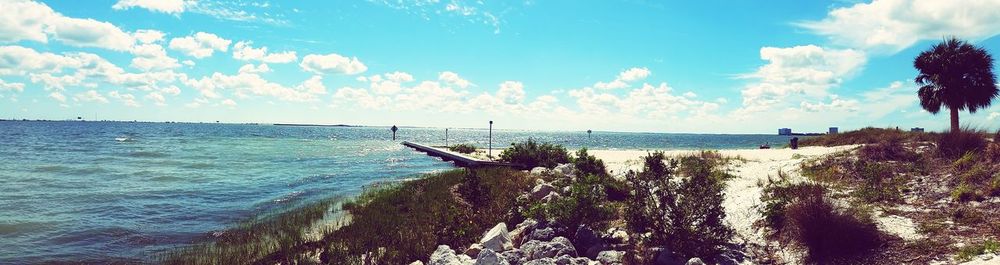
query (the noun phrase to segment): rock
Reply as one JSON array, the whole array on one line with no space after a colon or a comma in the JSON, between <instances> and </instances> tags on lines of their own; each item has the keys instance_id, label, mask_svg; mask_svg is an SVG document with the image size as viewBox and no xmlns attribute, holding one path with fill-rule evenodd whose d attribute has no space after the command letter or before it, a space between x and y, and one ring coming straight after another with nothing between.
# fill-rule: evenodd
<instances>
[{"instance_id":1,"label":"rock","mask_svg":"<svg viewBox=\"0 0 1000 265\"><path fill-rule=\"evenodd\" d=\"M699 258L695 257L688 260L685 265L705 265L705 263Z\"/></svg>"},{"instance_id":2,"label":"rock","mask_svg":"<svg viewBox=\"0 0 1000 265\"><path fill-rule=\"evenodd\" d=\"M520 265L525 263L528 259L527 254L519 249L512 249L514 250L506 251L499 254L505 260L512 265Z\"/></svg>"},{"instance_id":3,"label":"rock","mask_svg":"<svg viewBox=\"0 0 1000 265\"><path fill-rule=\"evenodd\" d=\"M465 250L464 254L470 257L476 257L480 254L482 250L482 246L479 244L472 244Z\"/></svg>"},{"instance_id":4,"label":"rock","mask_svg":"<svg viewBox=\"0 0 1000 265\"><path fill-rule=\"evenodd\" d=\"M480 252L475 261L474 265L511 265L508 261L492 250L488 249L485 249Z\"/></svg>"},{"instance_id":5,"label":"rock","mask_svg":"<svg viewBox=\"0 0 1000 265\"><path fill-rule=\"evenodd\" d=\"M566 255L554 258L545 258L528 261L525 265L588 265L593 262L589 259L581 257L573 257Z\"/></svg>"},{"instance_id":6,"label":"rock","mask_svg":"<svg viewBox=\"0 0 1000 265\"><path fill-rule=\"evenodd\" d=\"M564 255L568 255L575 258L577 254L576 250L569 241L569 240L563 237L556 237L550 242L535 240L528 241L522 245L521 249L529 260L534 260L544 258L549 258L558 257Z\"/></svg>"},{"instance_id":7,"label":"rock","mask_svg":"<svg viewBox=\"0 0 1000 265\"><path fill-rule=\"evenodd\" d=\"M648 251L650 251L654 257L653 264L658 265L680 265L685 264L685 261L680 257L671 251L664 248L652 248Z\"/></svg>"},{"instance_id":8,"label":"rock","mask_svg":"<svg viewBox=\"0 0 1000 265\"><path fill-rule=\"evenodd\" d=\"M411 262L413 263L409 263L409 265L424 265L424 263L422 261L418 260L416 261Z\"/></svg>"},{"instance_id":9,"label":"rock","mask_svg":"<svg viewBox=\"0 0 1000 265\"><path fill-rule=\"evenodd\" d=\"M431 255L427 265L460 265L471 264L472 262L471 258L467 256L463 255L456 255L454 251L449 246L445 245L440 245Z\"/></svg>"},{"instance_id":10,"label":"rock","mask_svg":"<svg viewBox=\"0 0 1000 265\"><path fill-rule=\"evenodd\" d=\"M542 167L536 167L532 169L531 168L530 174L535 175L542 175L548 172L549 170L548 168Z\"/></svg>"},{"instance_id":11,"label":"rock","mask_svg":"<svg viewBox=\"0 0 1000 265\"><path fill-rule=\"evenodd\" d=\"M543 179L539 178L535 180L535 185L539 185L548 183Z\"/></svg>"},{"instance_id":12,"label":"rock","mask_svg":"<svg viewBox=\"0 0 1000 265\"><path fill-rule=\"evenodd\" d=\"M619 264L623 263L624 255L625 253L622 251L618 251L610 250L608 251L602 251L597 255L596 260L604 264Z\"/></svg>"},{"instance_id":13,"label":"rock","mask_svg":"<svg viewBox=\"0 0 1000 265\"><path fill-rule=\"evenodd\" d=\"M629 242L630 237L626 231L618 229L617 229L613 231L615 232L610 233L610 237L609 238L612 244L624 244Z\"/></svg>"},{"instance_id":14,"label":"rock","mask_svg":"<svg viewBox=\"0 0 1000 265\"><path fill-rule=\"evenodd\" d=\"M530 193L530 196L533 201L537 201L542 199L550 193L556 190L555 187L549 184L539 184L534 187Z\"/></svg>"},{"instance_id":15,"label":"rock","mask_svg":"<svg viewBox=\"0 0 1000 265\"><path fill-rule=\"evenodd\" d=\"M580 226L577 230L574 236L575 240L575 245L578 249L585 250L585 254L584 255L590 258L595 258L601 249L603 244L603 240L594 233L593 230L585 226ZM594 252L590 253L592 248L596 248Z\"/></svg>"},{"instance_id":16,"label":"rock","mask_svg":"<svg viewBox=\"0 0 1000 265\"><path fill-rule=\"evenodd\" d=\"M516 248L520 247L521 243L525 242L524 238L533 231L538 225L537 221L529 218L523 221L519 224L512 230L509 234L512 240L514 247Z\"/></svg>"},{"instance_id":17,"label":"rock","mask_svg":"<svg viewBox=\"0 0 1000 265\"><path fill-rule=\"evenodd\" d=\"M556 233L553 227L548 227L540 229L535 229L525 240L530 240L549 241L556 237Z\"/></svg>"},{"instance_id":18,"label":"rock","mask_svg":"<svg viewBox=\"0 0 1000 265\"><path fill-rule=\"evenodd\" d=\"M558 173L572 178L575 169L575 165L566 163L568 164L561 164L555 167L553 170Z\"/></svg>"},{"instance_id":19,"label":"rock","mask_svg":"<svg viewBox=\"0 0 1000 265\"><path fill-rule=\"evenodd\" d=\"M488 231L479 242L483 249L490 249L496 252L502 252L508 250L513 249L513 245L505 223L501 222Z\"/></svg>"}]
</instances>

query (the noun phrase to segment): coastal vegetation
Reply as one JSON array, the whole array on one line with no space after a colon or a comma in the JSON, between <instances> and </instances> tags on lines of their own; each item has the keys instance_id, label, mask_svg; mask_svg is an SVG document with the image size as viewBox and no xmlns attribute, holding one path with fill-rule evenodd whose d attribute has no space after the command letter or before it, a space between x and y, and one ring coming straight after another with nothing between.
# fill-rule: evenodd
<instances>
[{"instance_id":1,"label":"coastal vegetation","mask_svg":"<svg viewBox=\"0 0 1000 265\"><path fill-rule=\"evenodd\" d=\"M464 154L470 154L476 151L476 147L470 144L466 144L462 143L464 144L456 144L448 147L449 150L452 151Z\"/></svg>"},{"instance_id":2,"label":"coastal vegetation","mask_svg":"<svg viewBox=\"0 0 1000 265\"><path fill-rule=\"evenodd\" d=\"M565 148L559 145L548 143L539 143L533 139L529 139L521 142L512 143L510 147L502 151L499 157L499 161L520 165L526 168L543 167L552 168L560 164L569 162L570 157Z\"/></svg>"}]
</instances>

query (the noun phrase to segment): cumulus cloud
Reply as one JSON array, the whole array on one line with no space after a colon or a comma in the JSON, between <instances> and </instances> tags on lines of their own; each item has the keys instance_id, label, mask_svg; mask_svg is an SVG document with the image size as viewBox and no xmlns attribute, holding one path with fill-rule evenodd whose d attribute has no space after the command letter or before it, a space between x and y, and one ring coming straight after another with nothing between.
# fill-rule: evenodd
<instances>
[{"instance_id":1,"label":"cumulus cloud","mask_svg":"<svg viewBox=\"0 0 1000 265\"><path fill-rule=\"evenodd\" d=\"M162 40L166 36L163 32L155 30L144 29L142 30L138 30L132 34L139 43L146 44L158 42Z\"/></svg>"},{"instance_id":2,"label":"cumulus cloud","mask_svg":"<svg viewBox=\"0 0 1000 265\"><path fill-rule=\"evenodd\" d=\"M184 12L187 5L193 4L193 1L181 0L120 0L111 7L116 10L122 10L129 9L134 7L146 9L151 11L172 14L179 14Z\"/></svg>"},{"instance_id":3,"label":"cumulus cloud","mask_svg":"<svg viewBox=\"0 0 1000 265\"><path fill-rule=\"evenodd\" d=\"M222 101L219 103L225 106L233 107L237 106L237 104L234 100L230 99L226 99Z\"/></svg>"},{"instance_id":4,"label":"cumulus cloud","mask_svg":"<svg viewBox=\"0 0 1000 265\"><path fill-rule=\"evenodd\" d=\"M253 48L252 46L252 42L248 41L240 41L235 44L233 50L233 58L245 61L255 60L267 63L286 63L293 62L297 60L296 52L292 51L288 51L273 53L269 53L267 47Z\"/></svg>"},{"instance_id":5,"label":"cumulus cloud","mask_svg":"<svg viewBox=\"0 0 1000 265\"><path fill-rule=\"evenodd\" d=\"M136 97L132 94L128 93L121 93L118 91L111 91L107 93L111 97L117 99L122 102L125 106L134 107L140 107L141 105L136 101Z\"/></svg>"},{"instance_id":6,"label":"cumulus cloud","mask_svg":"<svg viewBox=\"0 0 1000 265\"><path fill-rule=\"evenodd\" d=\"M66 102L66 96L61 93L62 92L54 91L56 92L51 92L48 96L59 102L64 103Z\"/></svg>"},{"instance_id":7,"label":"cumulus cloud","mask_svg":"<svg viewBox=\"0 0 1000 265\"><path fill-rule=\"evenodd\" d=\"M277 98L281 100L302 102L318 100L317 95L326 93L325 88L321 82L317 77L310 78L298 86L294 87L287 87L283 85L269 81L254 73L241 72L235 75L227 75L217 72L209 76L202 77L201 79L188 79L185 84L198 90L203 97L208 98L218 98L222 97L222 91L233 91L238 97L261 96L268 96Z\"/></svg>"},{"instance_id":8,"label":"cumulus cloud","mask_svg":"<svg viewBox=\"0 0 1000 265\"><path fill-rule=\"evenodd\" d=\"M0 64L0 75L15 75L28 76L33 83L40 83L45 85L46 89L63 89L67 86L81 86L91 88L103 83L122 86L131 89L149 90L158 88L162 85L186 78L185 74L174 72L170 70L154 71L145 71L137 73L130 73L99 56L95 54L79 52L56 54L46 52L41 53L29 48L18 46L0 46Z\"/></svg>"},{"instance_id":9,"label":"cumulus cloud","mask_svg":"<svg viewBox=\"0 0 1000 265\"><path fill-rule=\"evenodd\" d=\"M496 97L500 99L503 103L508 104L518 104L523 102L525 95L524 86L521 82L513 81L506 81L501 83L497 92Z\"/></svg>"},{"instance_id":10,"label":"cumulus cloud","mask_svg":"<svg viewBox=\"0 0 1000 265\"><path fill-rule=\"evenodd\" d=\"M348 58L340 55L331 53L332 54L323 55L311 54L305 56L299 66L304 70L318 74L342 74L353 75L365 72L367 68L362 62L355 57Z\"/></svg>"},{"instance_id":11,"label":"cumulus cloud","mask_svg":"<svg viewBox=\"0 0 1000 265\"><path fill-rule=\"evenodd\" d=\"M23 92L25 84L21 83L11 82L7 82L1 79L0 80L0 91L12 91Z\"/></svg>"},{"instance_id":12,"label":"cumulus cloud","mask_svg":"<svg viewBox=\"0 0 1000 265\"><path fill-rule=\"evenodd\" d=\"M142 44L135 46L133 53L137 56L132 59L131 66L140 70L146 71L153 70L168 69L180 67L177 59L167 56L165 49L161 45L155 44Z\"/></svg>"},{"instance_id":13,"label":"cumulus cloud","mask_svg":"<svg viewBox=\"0 0 1000 265\"><path fill-rule=\"evenodd\" d=\"M194 35L172 39L169 44L170 48L184 53L189 56L200 59L211 56L215 51L226 52L232 40L228 40L211 33L197 32Z\"/></svg>"},{"instance_id":14,"label":"cumulus cloud","mask_svg":"<svg viewBox=\"0 0 1000 265\"><path fill-rule=\"evenodd\" d=\"M444 82L455 85L461 88L468 88L472 83L468 81L459 76L458 74L450 71L446 71L439 73L438 79Z\"/></svg>"},{"instance_id":15,"label":"cumulus cloud","mask_svg":"<svg viewBox=\"0 0 1000 265\"><path fill-rule=\"evenodd\" d=\"M761 59L768 62L754 72L740 77L757 81L746 86L742 91L744 110L747 114L768 109L773 105L783 101L787 97L791 95L803 95L814 98L821 98L827 95L830 88L840 85L847 78L858 72L867 61L865 54L859 51L850 49L829 49L811 45L786 48L766 47L760 49Z\"/></svg>"},{"instance_id":16,"label":"cumulus cloud","mask_svg":"<svg viewBox=\"0 0 1000 265\"><path fill-rule=\"evenodd\" d=\"M88 90L88 91L75 94L74 96L74 100L79 101L86 102L90 102L107 103L110 101L105 97L103 96L95 90Z\"/></svg>"},{"instance_id":17,"label":"cumulus cloud","mask_svg":"<svg viewBox=\"0 0 1000 265\"><path fill-rule=\"evenodd\" d=\"M944 0L921 0L913 1L891 0L875 0L870 3L858 3L850 6L832 9L825 18L818 21L804 21L796 24L817 34L829 37L835 43L865 50L873 49L896 52L911 46L919 41L939 39L946 35L976 40L982 40L1000 34L1000 11L1000 1L964 1L959 4L954 1Z\"/></svg>"},{"instance_id":18,"label":"cumulus cloud","mask_svg":"<svg viewBox=\"0 0 1000 265\"><path fill-rule=\"evenodd\" d=\"M271 71L270 67L266 64L261 64L257 66L255 66L252 64L245 64L237 71L240 73L264 73L269 72Z\"/></svg>"},{"instance_id":19,"label":"cumulus cloud","mask_svg":"<svg viewBox=\"0 0 1000 265\"><path fill-rule=\"evenodd\" d=\"M615 80L608 82L598 82L594 84L594 88L605 89L615 89L624 88L628 87L630 82L638 81L644 79L649 76L651 72L645 67L640 68L634 67L623 71L617 76Z\"/></svg>"}]
</instances>

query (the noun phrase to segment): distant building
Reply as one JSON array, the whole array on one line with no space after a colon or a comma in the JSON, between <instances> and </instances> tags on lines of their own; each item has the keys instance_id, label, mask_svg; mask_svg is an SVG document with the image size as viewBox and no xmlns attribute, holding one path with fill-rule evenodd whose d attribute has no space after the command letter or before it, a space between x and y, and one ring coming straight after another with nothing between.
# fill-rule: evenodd
<instances>
[{"instance_id":1,"label":"distant building","mask_svg":"<svg viewBox=\"0 0 1000 265\"><path fill-rule=\"evenodd\" d=\"M839 128L837 127L829 127L828 135L829 134L837 134L839 132Z\"/></svg>"},{"instance_id":2,"label":"distant building","mask_svg":"<svg viewBox=\"0 0 1000 265\"><path fill-rule=\"evenodd\" d=\"M912 132L924 132L924 128L918 127L914 127L909 130Z\"/></svg>"},{"instance_id":3,"label":"distant building","mask_svg":"<svg viewBox=\"0 0 1000 265\"><path fill-rule=\"evenodd\" d=\"M778 135L792 135L792 129L788 128L782 128L778 129Z\"/></svg>"}]
</instances>

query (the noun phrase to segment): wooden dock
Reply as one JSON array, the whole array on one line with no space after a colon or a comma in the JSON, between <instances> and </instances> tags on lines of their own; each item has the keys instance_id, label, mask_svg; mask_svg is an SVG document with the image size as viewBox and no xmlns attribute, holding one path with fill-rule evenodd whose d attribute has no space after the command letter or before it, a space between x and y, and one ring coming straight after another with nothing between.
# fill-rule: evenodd
<instances>
[{"instance_id":1,"label":"wooden dock","mask_svg":"<svg viewBox=\"0 0 1000 265\"><path fill-rule=\"evenodd\" d=\"M406 141L401 142L404 146L409 147L421 152L427 153L429 156L438 157L445 161L452 161L456 166L469 168L486 167L506 167L523 168L520 166L515 164L493 161L481 160L443 149Z\"/></svg>"}]
</instances>

